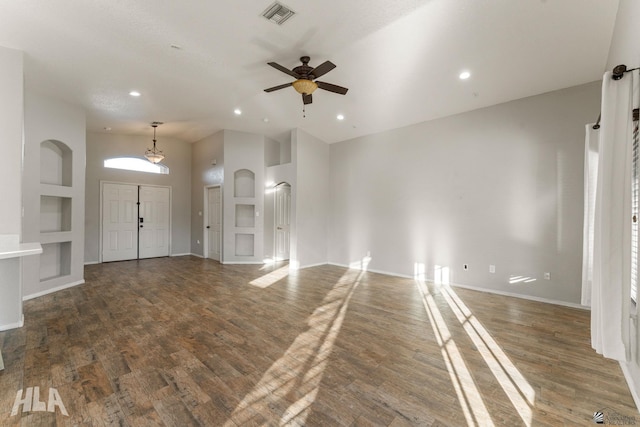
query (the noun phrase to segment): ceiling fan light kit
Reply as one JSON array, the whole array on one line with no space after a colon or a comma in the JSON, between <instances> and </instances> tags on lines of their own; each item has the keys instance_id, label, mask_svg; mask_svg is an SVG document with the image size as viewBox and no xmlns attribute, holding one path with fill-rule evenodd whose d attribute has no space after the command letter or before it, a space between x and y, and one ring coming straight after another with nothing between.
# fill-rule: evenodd
<instances>
[{"instance_id":1,"label":"ceiling fan light kit","mask_svg":"<svg viewBox=\"0 0 640 427\"><path fill-rule=\"evenodd\" d=\"M311 95L318 87L317 83L310 80L302 79L298 79L291 84L297 92L301 94L306 94Z\"/></svg>"}]
</instances>

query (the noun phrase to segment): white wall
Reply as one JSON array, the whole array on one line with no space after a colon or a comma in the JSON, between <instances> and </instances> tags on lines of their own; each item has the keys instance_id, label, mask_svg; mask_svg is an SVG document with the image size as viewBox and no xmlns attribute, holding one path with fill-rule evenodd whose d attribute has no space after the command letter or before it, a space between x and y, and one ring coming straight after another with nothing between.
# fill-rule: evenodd
<instances>
[{"instance_id":1,"label":"white wall","mask_svg":"<svg viewBox=\"0 0 640 427\"><path fill-rule=\"evenodd\" d=\"M171 236L171 255L187 254L191 252L191 144L177 139L162 136L162 127L158 128L157 144L167 158L162 162L170 168L170 175L164 175L104 168L103 163L106 158L127 156L142 157L146 148L152 146L152 130L149 126L149 136L120 135L103 133L87 133L87 150L85 224L85 262L99 262L100 222L100 180L125 183L168 186L172 187L171 220L172 229Z\"/></svg>"},{"instance_id":2,"label":"white wall","mask_svg":"<svg viewBox=\"0 0 640 427\"><path fill-rule=\"evenodd\" d=\"M448 267L452 283L565 302L579 304L581 292L583 165L584 125L598 117L600 84L597 82L503 104L331 145L331 185L332 201L329 248L329 262L347 265L358 262L370 254L370 269L413 277L416 263L425 265L428 279L434 279L435 266ZM512 276L531 277L534 282L509 284ZM496 274L489 274L489 264L496 265ZM551 280L544 280L544 272L551 273ZM469 265L469 271L462 270L465 263Z\"/></svg>"},{"instance_id":3,"label":"white wall","mask_svg":"<svg viewBox=\"0 0 640 427\"><path fill-rule=\"evenodd\" d=\"M640 3L636 0L619 0L619 4L614 31L607 61L607 70L612 70L616 65L625 64L629 69L640 66L640 45L638 42L640 39L640 27L638 24L640 17Z\"/></svg>"},{"instance_id":4,"label":"white wall","mask_svg":"<svg viewBox=\"0 0 640 427\"><path fill-rule=\"evenodd\" d=\"M191 166L192 170L191 197L191 253L201 256L204 255L204 216L205 211L204 206L204 187L212 185L221 185L223 188L224 180L224 130L214 134L192 144L192 159ZM216 164L213 166L214 159Z\"/></svg>"},{"instance_id":5,"label":"white wall","mask_svg":"<svg viewBox=\"0 0 640 427\"><path fill-rule=\"evenodd\" d=\"M296 184L292 189L292 194L296 198L291 200L295 205L295 226L292 231L296 239L292 239L292 266L302 268L314 265L327 263L328 257L328 220L330 200L329 175L330 165L330 145L297 128L292 134L292 156L295 160L296 175Z\"/></svg>"},{"instance_id":6,"label":"white wall","mask_svg":"<svg viewBox=\"0 0 640 427\"><path fill-rule=\"evenodd\" d=\"M39 94L27 91L25 95L25 138L23 183L24 187L23 200L24 211L23 226L23 238L25 242L40 242L40 186L42 169L41 158L41 143L48 140L60 141L72 150L71 205L71 254L70 274L57 280L40 283L41 264L49 261L42 257L28 257L23 260L23 294L28 297L35 294L45 293L66 285L82 283L84 276L85 195L86 129L85 113L82 108Z\"/></svg>"},{"instance_id":7,"label":"white wall","mask_svg":"<svg viewBox=\"0 0 640 427\"><path fill-rule=\"evenodd\" d=\"M20 242L21 226L21 211L22 201L21 178L23 135L23 52L6 48L0 46L0 106L0 147L2 151L0 158L0 200L2 204L0 211L0 241L16 243ZM21 294L20 285L21 279L19 258L0 260L0 330L18 326L15 321L22 318Z\"/></svg>"},{"instance_id":8,"label":"white wall","mask_svg":"<svg viewBox=\"0 0 640 427\"><path fill-rule=\"evenodd\" d=\"M640 2L636 0L620 0L611 46L607 63L607 69L610 70L618 64L625 64L629 68L635 68L640 66L640 24ZM622 364L624 372L635 399L636 404L640 409L640 340L637 320L631 322L631 340L632 358L630 362Z\"/></svg>"},{"instance_id":9,"label":"white wall","mask_svg":"<svg viewBox=\"0 0 640 427\"><path fill-rule=\"evenodd\" d=\"M2 156L0 156L0 199L3 205L0 211L0 235L9 234L18 236L21 232L21 212L22 200L21 179L23 132L23 97L23 55L21 51L0 47L0 99L0 146L2 150Z\"/></svg>"}]
</instances>

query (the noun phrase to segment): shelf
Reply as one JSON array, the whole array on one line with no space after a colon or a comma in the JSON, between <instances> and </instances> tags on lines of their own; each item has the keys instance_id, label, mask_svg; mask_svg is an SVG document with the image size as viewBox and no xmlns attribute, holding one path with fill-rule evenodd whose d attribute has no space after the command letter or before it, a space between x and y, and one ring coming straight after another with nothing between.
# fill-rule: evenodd
<instances>
[{"instance_id":1,"label":"shelf","mask_svg":"<svg viewBox=\"0 0 640 427\"><path fill-rule=\"evenodd\" d=\"M40 243L42 244L57 243L72 242L72 231L61 231L59 232L44 232L40 233Z\"/></svg>"},{"instance_id":2,"label":"shelf","mask_svg":"<svg viewBox=\"0 0 640 427\"><path fill-rule=\"evenodd\" d=\"M40 184L40 193L42 196L61 197L71 198L73 194L73 188L71 187L57 185L47 184Z\"/></svg>"}]
</instances>

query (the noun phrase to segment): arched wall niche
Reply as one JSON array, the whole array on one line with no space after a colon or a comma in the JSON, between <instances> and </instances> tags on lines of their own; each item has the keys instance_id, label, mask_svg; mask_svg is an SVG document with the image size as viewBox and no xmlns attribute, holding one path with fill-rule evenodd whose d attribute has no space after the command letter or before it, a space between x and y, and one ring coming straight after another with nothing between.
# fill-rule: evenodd
<instances>
[{"instance_id":1,"label":"arched wall niche","mask_svg":"<svg viewBox=\"0 0 640 427\"><path fill-rule=\"evenodd\" d=\"M250 170L246 169L240 169L234 172L234 197L246 197L251 198L255 197L255 173Z\"/></svg>"},{"instance_id":2,"label":"arched wall niche","mask_svg":"<svg viewBox=\"0 0 640 427\"><path fill-rule=\"evenodd\" d=\"M71 148L63 142L56 140L46 140L40 143L40 182L44 184L56 185L70 187L73 185L72 178L73 167L72 166L73 154Z\"/></svg>"}]
</instances>

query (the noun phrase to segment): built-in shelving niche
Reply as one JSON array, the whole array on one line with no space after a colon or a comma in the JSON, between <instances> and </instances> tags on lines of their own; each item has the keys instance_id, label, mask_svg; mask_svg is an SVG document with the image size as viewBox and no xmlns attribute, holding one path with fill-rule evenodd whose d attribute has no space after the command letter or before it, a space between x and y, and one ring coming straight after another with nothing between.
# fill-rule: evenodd
<instances>
[{"instance_id":1,"label":"built-in shelving niche","mask_svg":"<svg viewBox=\"0 0 640 427\"><path fill-rule=\"evenodd\" d=\"M251 198L255 197L255 174L251 170L245 169L239 169L234 174L234 197L239 198Z\"/></svg>"},{"instance_id":2,"label":"built-in shelving niche","mask_svg":"<svg viewBox=\"0 0 640 427\"><path fill-rule=\"evenodd\" d=\"M240 169L234 172L234 198L236 199L235 210L235 225L236 229L235 240L235 255L241 257L253 257L255 253L255 233L250 229L255 228L255 219L256 215L255 202L255 173L247 169Z\"/></svg>"},{"instance_id":3,"label":"built-in shelving niche","mask_svg":"<svg viewBox=\"0 0 640 427\"><path fill-rule=\"evenodd\" d=\"M65 144L59 141L52 140L42 141L40 148L40 183L45 184L56 185L70 187L72 186L72 150Z\"/></svg>"},{"instance_id":4,"label":"built-in shelving niche","mask_svg":"<svg viewBox=\"0 0 640 427\"><path fill-rule=\"evenodd\" d=\"M40 233L50 233L71 231L71 225L72 199L67 197L59 197L55 196L41 195L40 202Z\"/></svg>"},{"instance_id":5,"label":"built-in shelving niche","mask_svg":"<svg viewBox=\"0 0 640 427\"><path fill-rule=\"evenodd\" d=\"M251 228L255 227L255 205L243 204L236 204L235 219L235 227L247 227Z\"/></svg>"},{"instance_id":6,"label":"built-in shelving niche","mask_svg":"<svg viewBox=\"0 0 640 427\"><path fill-rule=\"evenodd\" d=\"M40 256L40 281L43 282L70 275L72 263L72 202L73 189L72 170L73 151L63 142L53 140L45 140L40 145L40 241L44 252Z\"/></svg>"},{"instance_id":7,"label":"built-in shelving niche","mask_svg":"<svg viewBox=\"0 0 640 427\"><path fill-rule=\"evenodd\" d=\"M70 275L71 269L71 242L60 242L56 243L42 244L43 251L40 257L40 281L42 282L56 278Z\"/></svg>"},{"instance_id":8,"label":"built-in shelving niche","mask_svg":"<svg viewBox=\"0 0 640 427\"><path fill-rule=\"evenodd\" d=\"M236 233L235 246L236 249L235 254L237 256L254 256L254 234L242 233Z\"/></svg>"}]
</instances>

